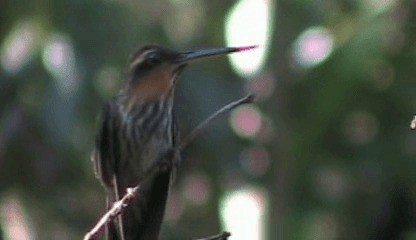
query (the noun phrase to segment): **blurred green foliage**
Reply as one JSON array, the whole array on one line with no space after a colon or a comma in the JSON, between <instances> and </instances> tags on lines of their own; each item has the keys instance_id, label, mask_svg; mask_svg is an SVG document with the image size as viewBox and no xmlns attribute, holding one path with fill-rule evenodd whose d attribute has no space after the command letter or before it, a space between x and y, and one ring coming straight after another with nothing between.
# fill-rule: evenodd
<instances>
[{"instance_id":1,"label":"blurred green foliage","mask_svg":"<svg viewBox=\"0 0 416 240\"><path fill-rule=\"evenodd\" d=\"M266 67L260 74L271 76L275 87L272 96L256 103L273 128L271 139L241 139L233 133L226 120L217 121L184 154L185 160L172 191L173 206L182 210L169 218L164 226L162 239L189 239L221 232L218 213L218 202L223 193L246 184L261 185L269 194L268 239L415 239L416 189L416 135L408 127L416 108L416 2L411 0L381 1L394 3L384 10L374 11L377 1L339 0L334 1L282 0L275 3L274 33ZM0 39L2 66L0 70L0 199L15 196L21 201L37 239L79 239L103 211L105 204L104 192L94 175L89 155L93 147L97 115L103 102L116 93L125 76L125 68L129 55L140 46L155 42L183 50L209 46L224 46L224 17L234 1L200 1L204 14L197 16L199 25L190 38L173 38L171 32L181 28L171 21L181 1L56 0L3 0L0 4ZM246 81L236 77L223 57L189 66L178 86L176 106L181 130L185 136L196 124L222 105L243 95ZM296 64L290 54L295 40L303 30L316 25L324 26L334 34L335 47L330 57L320 65L306 69ZM8 37L20 28L35 29L31 48L23 63L7 66ZM249 174L240 163L241 152L251 146L263 146L270 155L270 166L265 173L259 176ZM75 72L54 72L47 60L47 47L53 41L68 44L73 55ZM209 201L198 206L187 203L183 196L187 176L195 173L206 177L211 189Z\"/></svg>"}]
</instances>

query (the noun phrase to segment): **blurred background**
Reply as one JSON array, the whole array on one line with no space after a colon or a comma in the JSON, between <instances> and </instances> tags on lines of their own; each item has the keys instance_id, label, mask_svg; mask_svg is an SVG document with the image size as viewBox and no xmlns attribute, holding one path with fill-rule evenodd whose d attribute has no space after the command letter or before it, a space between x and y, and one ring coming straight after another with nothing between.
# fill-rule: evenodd
<instances>
[{"instance_id":1,"label":"blurred background","mask_svg":"<svg viewBox=\"0 0 416 240\"><path fill-rule=\"evenodd\" d=\"M99 110L103 103L118 91L125 78L128 58L138 47L151 43L159 43L179 50L259 44L258 50L226 57L211 58L194 64L187 69L180 80L176 97L176 109L181 132L183 136L218 108L250 92L257 94L257 102L253 105L241 106L226 117L216 121L182 154L185 160L179 171L171 192L161 239L193 239L215 234L224 230L231 231L235 240L298 239L416 239L416 133L408 128L416 108L416 2L412 0L158 0L151 1L136 0L3 0L0 4L0 219L1 239L80 239L102 213L105 207L105 192L94 176L90 154L93 148Z\"/></svg>"}]
</instances>

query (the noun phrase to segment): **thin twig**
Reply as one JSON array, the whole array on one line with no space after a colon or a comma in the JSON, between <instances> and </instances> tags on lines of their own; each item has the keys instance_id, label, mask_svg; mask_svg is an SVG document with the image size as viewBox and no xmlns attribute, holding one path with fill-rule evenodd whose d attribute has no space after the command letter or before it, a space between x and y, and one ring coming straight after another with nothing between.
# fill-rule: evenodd
<instances>
[{"instance_id":1,"label":"thin twig","mask_svg":"<svg viewBox=\"0 0 416 240\"><path fill-rule=\"evenodd\" d=\"M112 221L120 214L121 214L122 210L128 207L129 204L136 196L137 198L139 186L138 186L131 188L127 188L126 194L123 197L123 198L118 201L114 202L113 206L102 216L96 224L90 231L86 233L83 239L84 240L90 240L98 238L104 231L105 227L108 223Z\"/></svg>"},{"instance_id":2,"label":"thin twig","mask_svg":"<svg viewBox=\"0 0 416 240\"><path fill-rule=\"evenodd\" d=\"M253 94L250 94L245 97L232 102L226 105L220 109L218 110L207 118L196 127L191 132L181 143L179 147L180 152L188 146L211 122L221 115L226 113L232 110L241 105L253 102L255 97Z\"/></svg>"},{"instance_id":3,"label":"thin twig","mask_svg":"<svg viewBox=\"0 0 416 240\"><path fill-rule=\"evenodd\" d=\"M136 187L128 188L126 193L121 200L117 201L113 204L112 208L107 211L98 221L96 225L84 236L84 240L90 240L95 239L102 235L107 224L115 219L119 215L120 215L123 209L127 208L129 204L138 194L139 185L134 186ZM178 149L180 154L209 124L219 116L226 113L243 104L252 103L254 100L254 94L250 94L245 97L238 100L232 102L223 107L210 116L196 127L181 143ZM142 181L146 181L151 175L161 167L161 164L165 164L165 161L156 161L147 171L143 177ZM214 236L208 238L200 239L198 240L226 240L231 234L227 232ZM160 158L167 157L168 156L163 156ZM174 157L173 155L170 157Z\"/></svg>"},{"instance_id":4,"label":"thin twig","mask_svg":"<svg viewBox=\"0 0 416 240\"><path fill-rule=\"evenodd\" d=\"M231 236L231 233L227 232L223 232L223 233L216 235L205 238L199 239L195 239L198 240L224 240L228 239L229 236Z\"/></svg>"},{"instance_id":5,"label":"thin twig","mask_svg":"<svg viewBox=\"0 0 416 240\"><path fill-rule=\"evenodd\" d=\"M411 122L410 127L412 130L416 130L416 115L414 115L413 120Z\"/></svg>"}]
</instances>

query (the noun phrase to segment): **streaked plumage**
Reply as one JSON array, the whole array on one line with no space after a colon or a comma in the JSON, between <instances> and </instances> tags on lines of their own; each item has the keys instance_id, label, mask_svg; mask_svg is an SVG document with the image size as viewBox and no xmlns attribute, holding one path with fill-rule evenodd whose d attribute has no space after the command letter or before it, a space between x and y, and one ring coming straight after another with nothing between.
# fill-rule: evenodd
<instances>
[{"instance_id":1,"label":"streaked plumage","mask_svg":"<svg viewBox=\"0 0 416 240\"><path fill-rule=\"evenodd\" d=\"M175 79L179 73L181 66L173 68L163 66L174 58L176 53L161 47L151 46L142 49L133 57L129 65L129 80L119 94L108 101L102 109L100 120L100 130L96 140L95 163L97 175L106 187L109 207L114 202L124 195L127 187L132 187L140 183L139 197L122 217L108 227L108 239L124 239L150 240L157 239L167 199L171 171L170 167L159 172L142 182L144 176L149 167L157 161L167 161L171 159L163 159L164 154L176 147L177 134L172 111ZM154 74L156 70L161 74ZM124 234L120 233L122 227Z\"/></svg>"},{"instance_id":2,"label":"streaked plumage","mask_svg":"<svg viewBox=\"0 0 416 240\"><path fill-rule=\"evenodd\" d=\"M213 49L180 53L160 46L146 46L133 55L128 67L128 79L119 94L108 101L102 109L100 117L99 130L96 140L96 146L93 157L97 176L103 184L107 192L108 208L115 201L119 200L126 193L126 188L140 185L139 194L137 198L117 220L109 224L107 231L108 239L115 240L157 240L163 217L168 194L170 179L176 163L179 161L177 154L172 154L177 147L178 139L173 113L173 101L176 79L188 62L202 57L230 53L249 49L253 47ZM162 161L161 168L149 176L144 177L152 165L159 165L157 161Z\"/></svg>"}]
</instances>

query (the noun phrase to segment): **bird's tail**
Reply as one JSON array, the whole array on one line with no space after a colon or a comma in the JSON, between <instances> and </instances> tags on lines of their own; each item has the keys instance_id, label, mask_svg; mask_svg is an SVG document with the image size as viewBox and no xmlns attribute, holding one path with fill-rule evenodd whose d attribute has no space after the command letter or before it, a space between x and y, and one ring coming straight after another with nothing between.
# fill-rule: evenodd
<instances>
[{"instance_id":1,"label":"bird's tail","mask_svg":"<svg viewBox=\"0 0 416 240\"><path fill-rule=\"evenodd\" d=\"M107 232L107 240L157 240L159 235L160 227L163 219L169 188L171 175L171 171L165 171L167 172L162 172L142 182L139 189L137 198L131 202L129 206L125 209L116 221L108 225ZM114 195L118 200L126 190L114 189Z\"/></svg>"},{"instance_id":2,"label":"bird's tail","mask_svg":"<svg viewBox=\"0 0 416 240\"><path fill-rule=\"evenodd\" d=\"M106 239L109 240L126 240L125 235L123 224L123 217L121 213L115 220L107 224ZM111 195L107 197L107 209L108 211L112 207L115 202L120 200L124 191L121 191L119 188L120 185L118 181L117 176L114 175L112 181L113 190Z\"/></svg>"}]
</instances>

